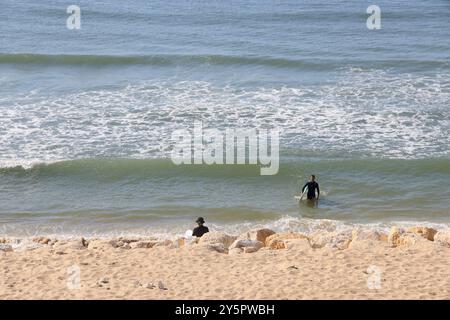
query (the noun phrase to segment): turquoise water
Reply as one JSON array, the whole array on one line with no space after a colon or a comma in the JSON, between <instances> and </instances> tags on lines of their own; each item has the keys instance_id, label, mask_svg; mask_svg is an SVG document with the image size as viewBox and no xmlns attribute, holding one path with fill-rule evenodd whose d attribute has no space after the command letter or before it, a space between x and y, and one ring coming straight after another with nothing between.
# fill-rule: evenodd
<instances>
[{"instance_id":1,"label":"turquoise water","mask_svg":"<svg viewBox=\"0 0 450 320\"><path fill-rule=\"evenodd\" d=\"M73 233L183 233L200 214L215 228L233 229L250 224L262 224L282 229L326 219L349 223L383 224L393 221L426 221L436 223L450 223L449 201L450 197L450 5L448 1L378 1L382 15L382 30L368 30L366 25L368 1L196 1L135 1L131 3L78 1L81 11L81 30L66 29L66 1L42 1L35 3L6 0L0 13L0 214L0 234ZM260 176L257 166L175 166L169 159L172 146L171 135L174 130L189 128L200 119L206 127L222 130L229 128L275 128L280 130L280 172L274 176ZM317 174L323 195L317 209L297 204L293 197L311 173Z\"/></svg>"}]
</instances>

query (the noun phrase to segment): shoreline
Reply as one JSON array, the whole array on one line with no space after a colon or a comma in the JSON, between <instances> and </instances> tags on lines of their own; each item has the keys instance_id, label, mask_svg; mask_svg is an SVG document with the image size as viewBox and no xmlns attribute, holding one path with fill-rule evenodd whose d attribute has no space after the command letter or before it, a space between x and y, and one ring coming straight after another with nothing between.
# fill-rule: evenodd
<instances>
[{"instance_id":1,"label":"shoreline","mask_svg":"<svg viewBox=\"0 0 450 320\"><path fill-rule=\"evenodd\" d=\"M39 237L28 239L28 246L19 246L25 242L16 238L0 238L0 299L243 299L450 299L450 269L450 232L418 225L407 229L394 227L387 233L369 229L360 228L344 231L318 231L308 235L297 232L275 232L269 229L251 229L239 236L213 231L198 239L180 238L173 240L161 240L153 237L139 238L126 237L105 239L86 238L66 239Z\"/></svg>"},{"instance_id":2,"label":"shoreline","mask_svg":"<svg viewBox=\"0 0 450 320\"><path fill-rule=\"evenodd\" d=\"M370 221L340 220L324 218L316 218L286 214L275 219L256 221L245 221L233 223L214 223L210 221L206 224L211 231L222 232L233 235L238 235L253 229L270 229L277 233L288 232L296 232L308 235L319 231L328 232L350 232L356 228L384 233L388 233L392 227L407 229L418 226L424 226L440 231L450 231L450 222L442 221L419 220L415 219ZM79 238L109 240L121 238L135 238L165 240L174 240L185 237L186 232L191 230L195 225L191 222L182 221L176 224L155 225L146 227L142 226L138 228L118 223L114 228L106 229L99 226L91 229L78 227L72 229L55 225L35 225L33 229L17 225L4 223L0 231L0 239L9 239L17 245L32 242L33 238L42 237L60 240L70 240Z\"/></svg>"}]
</instances>

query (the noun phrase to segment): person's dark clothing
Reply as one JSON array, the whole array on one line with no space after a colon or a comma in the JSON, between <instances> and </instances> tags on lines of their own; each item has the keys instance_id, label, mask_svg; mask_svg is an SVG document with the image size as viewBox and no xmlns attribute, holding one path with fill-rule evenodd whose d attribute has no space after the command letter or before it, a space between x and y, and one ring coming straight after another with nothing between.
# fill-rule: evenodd
<instances>
[{"instance_id":1,"label":"person's dark clothing","mask_svg":"<svg viewBox=\"0 0 450 320\"><path fill-rule=\"evenodd\" d=\"M304 185L302 189L302 194L307 186L308 190L307 195L307 198L308 200L314 199L316 196L315 190L317 189L317 195L320 195L319 185L318 183L314 181L315 182L308 182Z\"/></svg>"},{"instance_id":2,"label":"person's dark clothing","mask_svg":"<svg viewBox=\"0 0 450 320\"><path fill-rule=\"evenodd\" d=\"M203 226L199 226L197 227L193 230L193 236L200 237L204 234L210 231L209 230L207 227Z\"/></svg>"}]
</instances>

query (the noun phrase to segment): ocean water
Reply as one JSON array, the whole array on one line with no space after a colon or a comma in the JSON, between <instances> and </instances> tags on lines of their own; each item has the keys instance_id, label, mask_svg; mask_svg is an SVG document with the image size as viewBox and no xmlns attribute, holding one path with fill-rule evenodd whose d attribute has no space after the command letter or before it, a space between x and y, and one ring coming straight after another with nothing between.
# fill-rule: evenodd
<instances>
[{"instance_id":1,"label":"ocean water","mask_svg":"<svg viewBox=\"0 0 450 320\"><path fill-rule=\"evenodd\" d=\"M68 2L43 0L38 2L3 0L0 19L0 235L28 236L38 234L74 235L153 234L169 235L180 234L192 226L197 216L203 216L213 229L235 232L253 226L268 226L277 230L290 229L307 230L357 224L373 225L382 228L394 223L428 223L446 227L450 222L450 2L442 0L418 1L376 1L381 10L381 30L369 30L366 25L368 1L219 0L135 1L76 1L81 10L81 30L66 29ZM261 176L258 165L175 165L169 160L173 144L171 136L176 129L192 129L195 121L202 121L205 127L221 130L237 128L278 129L280 133L280 171L274 176ZM317 208L296 203L294 197L312 172L317 177L323 194Z\"/></svg>"}]
</instances>

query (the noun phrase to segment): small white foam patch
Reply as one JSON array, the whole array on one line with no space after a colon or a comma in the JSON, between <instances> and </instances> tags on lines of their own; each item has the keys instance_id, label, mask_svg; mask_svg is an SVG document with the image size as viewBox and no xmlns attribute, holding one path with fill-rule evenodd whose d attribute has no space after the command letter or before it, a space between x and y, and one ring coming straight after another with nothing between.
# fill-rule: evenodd
<instances>
[{"instance_id":1,"label":"small white foam patch","mask_svg":"<svg viewBox=\"0 0 450 320\"><path fill-rule=\"evenodd\" d=\"M21 96L2 97L0 101L2 112L0 119L0 165L11 166L19 164L26 167L36 163L85 158L108 157L146 158L165 157L169 155L172 147L171 134L176 129L192 128L194 120L203 120L205 126L218 129L247 127L268 128L278 128L281 132L281 147L302 148L316 150L331 150L394 158L413 158L448 155L450 140L450 110L450 75L418 76L403 74L396 75L381 71L352 69L343 72L338 82L319 86L305 86L273 88L242 88L234 86L218 86L211 83L199 81L151 81L126 87L122 89L87 91L55 97L36 92Z\"/></svg>"}]
</instances>

